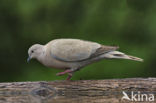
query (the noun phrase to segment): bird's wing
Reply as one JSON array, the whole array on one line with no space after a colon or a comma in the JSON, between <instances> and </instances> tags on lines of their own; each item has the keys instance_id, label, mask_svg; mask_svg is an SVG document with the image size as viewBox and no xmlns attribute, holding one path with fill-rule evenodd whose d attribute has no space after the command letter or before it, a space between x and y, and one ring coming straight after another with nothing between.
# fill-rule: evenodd
<instances>
[{"instance_id":1,"label":"bird's wing","mask_svg":"<svg viewBox=\"0 0 156 103\"><path fill-rule=\"evenodd\" d=\"M93 58L108 52L117 50L119 47L117 46L109 46L101 45L101 47L96 50L96 52L91 55L90 58Z\"/></svg>"},{"instance_id":2,"label":"bird's wing","mask_svg":"<svg viewBox=\"0 0 156 103\"><path fill-rule=\"evenodd\" d=\"M105 52L107 52L113 49L114 51L113 47L105 46L101 46L100 44L92 42L86 41L75 39L57 39L59 40L54 40L56 41L51 44L51 56L56 59L61 61L70 62L76 62L85 60L89 58L97 56Z\"/></svg>"}]
</instances>

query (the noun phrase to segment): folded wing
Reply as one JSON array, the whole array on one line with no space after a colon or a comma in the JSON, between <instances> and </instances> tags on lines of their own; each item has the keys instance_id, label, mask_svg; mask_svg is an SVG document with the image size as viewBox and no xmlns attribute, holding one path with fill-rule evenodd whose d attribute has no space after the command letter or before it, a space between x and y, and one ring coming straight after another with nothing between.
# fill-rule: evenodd
<instances>
[{"instance_id":1,"label":"folded wing","mask_svg":"<svg viewBox=\"0 0 156 103\"><path fill-rule=\"evenodd\" d=\"M51 56L56 59L61 61L70 62L76 62L85 60L91 58L93 58L109 51L115 50L118 48L116 47L108 46L104 46L94 42L85 41L76 39L57 39L59 40L55 40L55 42L51 44Z\"/></svg>"}]
</instances>

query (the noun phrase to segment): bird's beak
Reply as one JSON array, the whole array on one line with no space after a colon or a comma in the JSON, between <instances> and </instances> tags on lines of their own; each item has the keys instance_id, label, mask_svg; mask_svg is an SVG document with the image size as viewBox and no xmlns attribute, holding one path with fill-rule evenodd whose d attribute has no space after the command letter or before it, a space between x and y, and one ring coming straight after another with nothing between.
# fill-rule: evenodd
<instances>
[{"instance_id":1,"label":"bird's beak","mask_svg":"<svg viewBox=\"0 0 156 103\"><path fill-rule=\"evenodd\" d=\"M27 59L28 64L31 59L30 55Z\"/></svg>"}]
</instances>

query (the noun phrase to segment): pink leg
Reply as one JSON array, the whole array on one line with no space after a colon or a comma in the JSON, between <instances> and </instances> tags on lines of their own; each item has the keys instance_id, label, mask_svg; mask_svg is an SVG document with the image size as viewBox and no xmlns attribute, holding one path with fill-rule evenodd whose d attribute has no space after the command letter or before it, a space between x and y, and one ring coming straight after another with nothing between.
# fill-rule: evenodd
<instances>
[{"instance_id":1,"label":"pink leg","mask_svg":"<svg viewBox=\"0 0 156 103\"><path fill-rule=\"evenodd\" d=\"M72 73L68 73L68 76L66 80L70 80L72 76Z\"/></svg>"},{"instance_id":2,"label":"pink leg","mask_svg":"<svg viewBox=\"0 0 156 103\"><path fill-rule=\"evenodd\" d=\"M56 74L57 76L64 75L64 74L72 72L73 71L68 69L63 72L60 72Z\"/></svg>"}]
</instances>

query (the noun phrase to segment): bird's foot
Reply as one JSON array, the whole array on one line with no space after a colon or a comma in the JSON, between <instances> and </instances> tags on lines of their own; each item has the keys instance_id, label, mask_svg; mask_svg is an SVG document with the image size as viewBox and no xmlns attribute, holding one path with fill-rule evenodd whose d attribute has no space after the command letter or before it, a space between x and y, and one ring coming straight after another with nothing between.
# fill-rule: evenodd
<instances>
[{"instance_id":1,"label":"bird's foot","mask_svg":"<svg viewBox=\"0 0 156 103\"><path fill-rule=\"evenodd\" d=\"M68 76L66 80L70 81L69 80L71 79L72 75L72 73L68 73Z\"/></svg>"},{"instance_id":2,"label":"bird's foot","mask_svg":"<svg viewBox=\"0 0 156 103\"><path fill-rule=\"evenodd\" d=\"M70 69L63 71L65 72L60 72L55 75L60 76L65 74L68 73L68 74L70 77L69 72L71 75L72 70L68 70Z\"/></svg>"}]
</instances>

